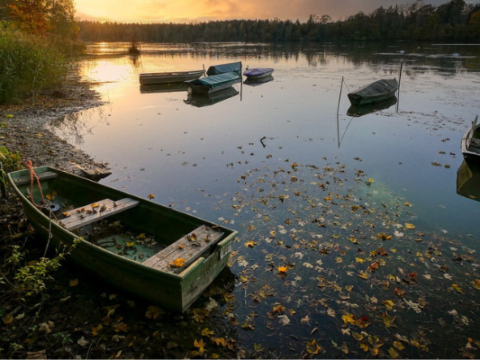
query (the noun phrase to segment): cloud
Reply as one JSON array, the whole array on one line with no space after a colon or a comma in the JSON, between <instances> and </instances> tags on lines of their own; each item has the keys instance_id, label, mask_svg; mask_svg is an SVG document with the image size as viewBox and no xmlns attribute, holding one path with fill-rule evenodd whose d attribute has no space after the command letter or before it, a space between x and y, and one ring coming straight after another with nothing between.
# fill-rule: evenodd
<instances>
[{"instance_id":1,"label":"cloud","mask_svg":"<svg viewBox=\"0 0 480 360\"><path fill-rule=\"evenodd\" d=\"M368 14L381 6L385 8L392 6L413 3L417 0L277 0L174 0L138 0L134 1L126 0L76 0L78 15L82 18L99 18L122 22L187 22L238 19L271 19L278 18L282 20L306 21L310 15L329 15L334 19L342 19L362 11ZM431 4L437 6L450 0L424 0L424 4Z\"/></svg>"}]
</instances>

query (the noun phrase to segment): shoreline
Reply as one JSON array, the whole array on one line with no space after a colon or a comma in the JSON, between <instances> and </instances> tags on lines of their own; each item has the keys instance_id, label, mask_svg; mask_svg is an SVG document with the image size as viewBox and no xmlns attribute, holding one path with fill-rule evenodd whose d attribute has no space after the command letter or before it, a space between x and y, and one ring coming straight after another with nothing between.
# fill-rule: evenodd
<instances>
[{"instance_id":1,"label":"shoreline","mask_svg":"<svg viewBox=\"0 0 480 360\"><path fill-rule=\"evenodd\" d=\"M91 156L60 138L47 129L46 125L51 121L79 111L85 110L103 105L105 102L101 101L98 93L94 90L89 82L82 81L76 74L69 77L60 88L42 93L34 99L29 99L19 105L0 106L0 146L4 146L12 153L20 153L23 165L28 160L32 161L34 167L43 166L52 166L71 173L89 177L85 170L91 175L95 173L109 173L108 164L96 161Z\"/></svg>"}]
</instances>

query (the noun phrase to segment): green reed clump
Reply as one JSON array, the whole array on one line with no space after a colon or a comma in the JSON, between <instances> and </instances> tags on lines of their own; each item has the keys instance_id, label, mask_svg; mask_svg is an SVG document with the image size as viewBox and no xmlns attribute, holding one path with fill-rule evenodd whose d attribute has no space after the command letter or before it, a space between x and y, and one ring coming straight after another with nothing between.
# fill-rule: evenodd
<instances>
[{"instance_id":1,"label":"green reed clump","mask_svg":"<svg viewBox=\"0 0 480 360\"><path fill-rule=\"evenodd\" d=\"M64 79L68 66L68 58L46 38L32 35L20 31L11 25L5 22L0 22L0 104L5 103L14 103L28 96L34 96L44 89L59 83Z\"/></svg>"}]
</instances>

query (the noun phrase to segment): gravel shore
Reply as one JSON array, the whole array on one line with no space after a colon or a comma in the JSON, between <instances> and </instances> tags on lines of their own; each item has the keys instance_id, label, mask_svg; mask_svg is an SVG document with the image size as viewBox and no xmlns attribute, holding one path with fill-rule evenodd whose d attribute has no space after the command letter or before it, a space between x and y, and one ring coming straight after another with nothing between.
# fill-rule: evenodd
<instances>
[{"instance_id":1,"label":"gravel shore","mask_svg":"<svg viewBox=\"0 0 480 360\"><path fill-rule=\"evenodd\" d=\"M99 95L88 82L80 81L77 76L72 76L58 89L48 91L38 95L35 99L31 99L18 106L0 106L0 143L13 153L20 152L23 162L30 160L34 166L52 166L67 171L82 174L81 168L91 170L97 169L102 170L108 170L107 164L96 162L89 156L47 130L45 126L51 120L60 118L75 112L102 105Z\"/></svg>"}]
</instances>

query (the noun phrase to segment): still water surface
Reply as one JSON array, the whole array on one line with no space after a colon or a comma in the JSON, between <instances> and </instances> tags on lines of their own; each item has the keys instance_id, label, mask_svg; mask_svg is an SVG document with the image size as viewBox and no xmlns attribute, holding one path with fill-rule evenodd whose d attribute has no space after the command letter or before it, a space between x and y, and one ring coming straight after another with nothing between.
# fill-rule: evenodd
<instances>
[{"instance_id":1,"label":"still water surface","mask_svg":"<svg viewBox=\"0 0 480 360\"><path fill-rule=\"evenodd\" d=\"M468 342L468 336L480 341L480 333L474 324L480 314L478 257L480 202L457 193L457 172L463 162L459 141L476 114L480 114L480 45L407 44L363 46L240 44L143 44L142 55L134 58L123 54L125 47L106 43L91 45L91 55L80 63L84 79L94 82L106 105L53 121L52 130L101 162L108 162L113 173L101 183L145 197L153 193L156 201L213 221L223 222L240 232L229 269L237 278L233 304L220 305L226 319L239 328L237 343L253 356L299 357L306 353L316 357L370 357L378 350L381 356L424 357L456 357ZM140 89L139 73L197 69L240 60L244 67L274 67L273 80L259 85L238 84L223 98L204 101L189 97L186 91ZM347 93L380 78L399 78L402 65L401 86L397 102L384 109L358 117L350 117ZM287 275L277 273L280 266L288 267ZM381 240L377 233L385 234L388 240ZM278 345L278 337L288 340ZM362 325L362 315L369 319ZM463 350L480 355L469 348Z\"/></svg>"}]
</instances>

